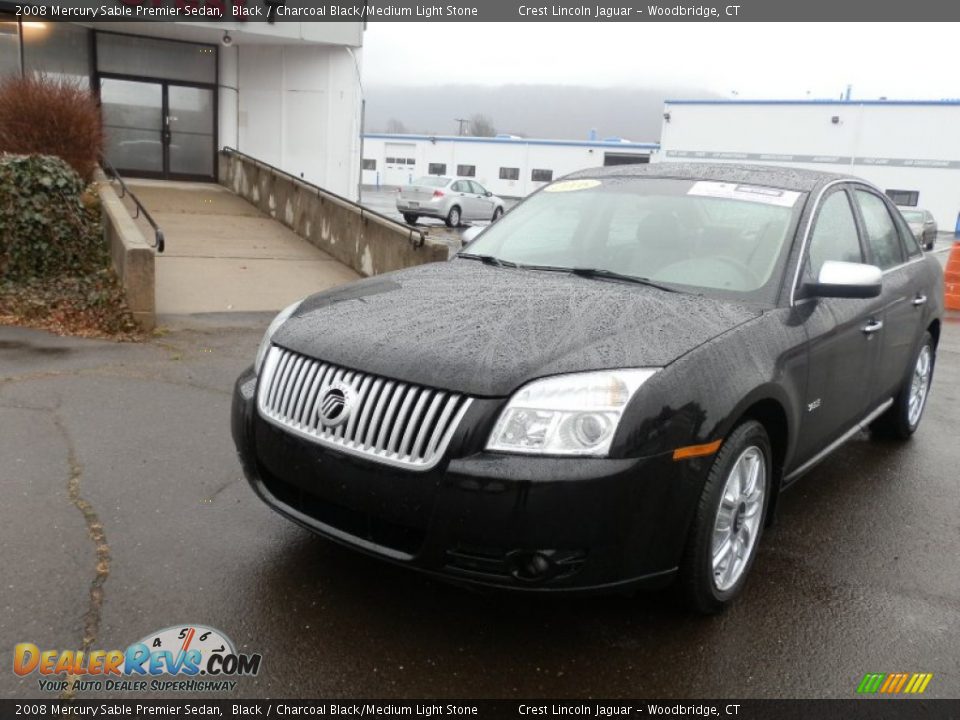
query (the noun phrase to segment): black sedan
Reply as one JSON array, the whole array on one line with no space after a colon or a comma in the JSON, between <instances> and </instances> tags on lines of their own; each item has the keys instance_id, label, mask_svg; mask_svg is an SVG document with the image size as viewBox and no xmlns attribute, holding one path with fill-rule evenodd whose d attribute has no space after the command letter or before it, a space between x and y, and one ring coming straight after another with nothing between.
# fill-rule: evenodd
<instances>
[{"instance_id":1,"label":"black sedan","mask_svg":"<svg viewBox=\"0 0 960 720\"><path fill-rule=\"evenodd\" d=\"M542 591L622 589L665 585L674 578L695 610L715 613L741 591L781 490L862 429L905 440L918 428L929 392L941 324L943 289L940 266L925 255L895 206L878 189L857 178L770 167L665 163L583 171L544 187L482 233L454 259L368 279L310 297L280 313L264 337L256 362L236 383L231 427L245 471L257 495L281 514L330 539L385 559L450 579L495 587Z\"/></svg>"}]
</instances>

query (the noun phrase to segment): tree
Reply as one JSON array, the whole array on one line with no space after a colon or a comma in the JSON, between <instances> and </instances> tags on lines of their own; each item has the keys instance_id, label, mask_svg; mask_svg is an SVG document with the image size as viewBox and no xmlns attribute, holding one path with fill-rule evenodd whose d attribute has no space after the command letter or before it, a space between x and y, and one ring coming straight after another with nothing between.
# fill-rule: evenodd
<instances>
[{"instance_id":1,"label":"tree","mask_svg":"<svg viewBox=\"0 0 960 720\"><path fill-rule=\"evenodd\" d=\"M478 113L471 116L468 131L469 135L477 137L494 137L496 134L496 129L492 120L483 114Z\"/></svg>"},{"instance_id":2,"label":"tree","mask_svg":"<svg viewBox=\"0 0 960 720\"><path fill-rule=\"evenodd\" d=\"M386 132L392 134L403 134L407 133L407 129L403 122L395 118L390 118L387 123L386 128Z\"/></svg>"}]
</instances>

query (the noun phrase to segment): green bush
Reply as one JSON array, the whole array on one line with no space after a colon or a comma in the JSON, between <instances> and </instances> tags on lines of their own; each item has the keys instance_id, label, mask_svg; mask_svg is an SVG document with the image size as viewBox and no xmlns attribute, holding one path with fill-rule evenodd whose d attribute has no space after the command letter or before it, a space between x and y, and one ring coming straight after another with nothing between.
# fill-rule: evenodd
<instances>
[{"instance_id":1,"label":"green bush","mask_svg":"<svg viewBox=\"0 0 960 720\"><path fill-rule=\"evenodd\" d=\"M73 169L63 160L57 157L40 155L33 156L1 155L0 160L0 281L28 282L33 280L90 274L108 267L109 261L102 234L99 207L95 194L86 192L85 184Z\"/></svg>"}]
</instances>

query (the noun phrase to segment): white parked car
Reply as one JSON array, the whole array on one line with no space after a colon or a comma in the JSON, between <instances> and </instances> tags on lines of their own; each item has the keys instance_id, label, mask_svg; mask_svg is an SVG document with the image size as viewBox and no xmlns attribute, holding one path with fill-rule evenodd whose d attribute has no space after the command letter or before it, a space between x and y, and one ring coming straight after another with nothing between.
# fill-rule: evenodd
<instances>
[{"instance_id":1,"label":"white parked car","mask_svg":"<svg viewBox=\"0 0 960 720\"><path fill-rule=\"evenodd\" d=\"M396 206L408 224L415 224L420 217L432 217L444 220L449 227L456 227L465 221L487 221L496 222L504 213L504 201L472 179L437 176L426 176L417 179L411 184L400 188L397 195Z\"/></svg>"}]
</instances>

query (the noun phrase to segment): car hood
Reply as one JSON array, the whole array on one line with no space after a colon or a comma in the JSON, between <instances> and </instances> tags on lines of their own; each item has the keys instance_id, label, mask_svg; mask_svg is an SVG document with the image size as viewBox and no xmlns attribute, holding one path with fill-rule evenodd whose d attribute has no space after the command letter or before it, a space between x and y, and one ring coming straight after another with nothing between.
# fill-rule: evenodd
<instances>
[{"instance_id":1,"label":"car hood","mask_svg":"<svg viewBox=\"0 0 960 720\"><path fill-rule=\"evenodd\" d=\"M666 291L639 285L577 277L568 274L486 266L477 261L457 260L445 263L434 263L365 280L309 297L273 337L276 344L344 367L414 383L482 396L506 396L531 379L549 375L598 369L664 366L695 347L761 313L757 307Z\"/></svg>"}]
</instances>

